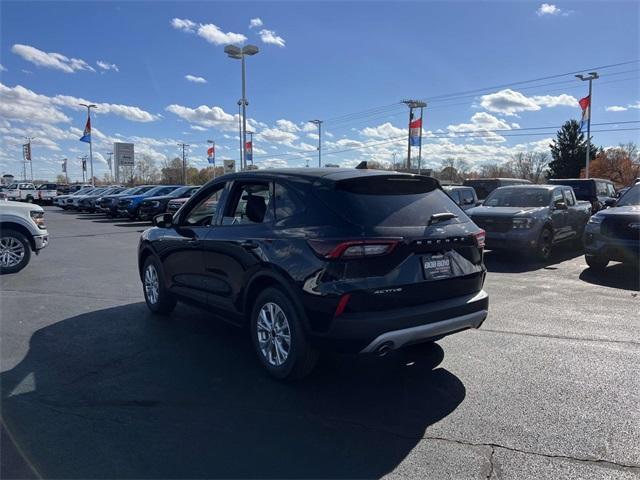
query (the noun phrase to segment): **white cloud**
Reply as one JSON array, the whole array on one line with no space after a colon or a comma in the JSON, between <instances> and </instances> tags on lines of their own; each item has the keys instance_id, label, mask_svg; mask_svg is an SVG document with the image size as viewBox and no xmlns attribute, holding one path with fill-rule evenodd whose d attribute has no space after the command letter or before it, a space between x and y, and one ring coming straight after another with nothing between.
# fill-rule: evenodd
<instances>
[{"instance_id":1,"label":"white cloud","mask_svg":"<svg viewBox=\"0 0 640 480\"><path fill-rule=\"evenodd\" d=\"M10 51L20 56L25 60L42 67L60 70L66 73L73 73L77 71L86 70L95 72L94 68L87 64L84 60L75 58L70 58L58 53L53 52L47 53L29 45L15 44Z\"/></svg>"},{"instance_id":2,"label":"white cloud","mask_svg":"<svg viewBox=\"0 0 640 480\"><path fill-rule=\"evenodd\" d=\"M640 109L640 101L638 101L633 104L629 104L628 107L631 108L636 109Z\"/></svg>"},{"instance_id":3,"label":"white cloud","mask_svg":"<svg viewBox=\"0 0 640 480\"><path fill-rule=\"evenodd\" d=\"M78 104L83 103L87 104L94 103L98 107L92 111L96 114L112 114L126 119L131 121L144 123L158 120L161 116L152 114L138 107L129 105L117 104L94 102L81 98L65 95L57 95L51 98L52 103L58 105L67 107L76 110L84 110L86 109Z\"/></svg>"},{"instance_id":4,"label":"white cloud","mask_svg":"<svg viewBox=\"0 0 640 480\"><path fill-rule=\"evenodd\" d=\"M7 70L1 63L0 66L0 71L7 71Z\"/></svg>"},{"instance_id":5,"label":"white cloud","mask_svg":"<svg viewBox=\"0 0 640 480\"><path fill-rule=\"evenodd\" d=\"M389 122L385 123L375 127L366 127L360 132L363 136L371 138L380 139L386 139L403 135L407 135L407 129L402 129L394 126Z\"/></svg>"},{"instance_id":6,"label":"white cloud","mask_svg":"<svg viewBox=\"0 0 640 480\"><path fill-rule=\"evenodd\" d=\"M481 137L484 142L504 142L505 138L495 132L495 130L510 130L513 128L507 122L485 112L476 112L471 118L471 123L462 123L454 125L450 125L446 128L450 133L468 136L475 136L475 134Z\"/></svg>"},{"instance_id":7,"label":"white cloud","mask_svg":"<svg viewBox=\"0 0 640 480\"><path fill-rule=\"evenodd\" d=\"M211 107L204 105L194 108L192 108L176 104L173 104L166 107L166 110L189 122L205 127L214 127L230 131L237 129L237 115L233 115L225 112L221 107L215 106Z\"/></svg>"},{"instance_id":8,"label":"white cloud","mask_svg":"<svg viewBox=\"0 0 640 480\"><path fill-rule=\"evenodd\" d=\"M8 87L0 83L0 117L7 119L27 122L44 123L53 123L70 122L70 118L52 104L51 98L34 92L19 85L12 87Z\"/></svg>"},{"instance_id":9,"label":"white cloud","mask_svg":"<svg viewBox=\"0 0 640 480\"><path fill-rule=\"evenodd\" d=\"M283 130L276 128L265 128L256 135L256 140L278 143L291 146L292 142L298 139L298 136L293 133Z\"/></svg>"},{"instance_id":10,"label":"white cloud","mask_svg":"<svg viewBox=\"0 0 640 480\"><path fill-rule=\"evenodd\" d=\"M216 25L214 24L201 24L188 19L173 18L171 22L172 27L179 30L190 33L196 33L210 43L217 45L224 45L234 43L244 43L247 39L246 35L232 32L225 32Z\"/></svg>"},{"instance_id":11,"label":"white cloud","mask_svg":"<svg viewBox=\"0 0 640 480\"><path fill-rule=\"evenodd\" d=\"M119 72L119 68L116 64L112 64L101 60L97 60L96 64L99 68L106 71L111 70L118 72Z\"/></svg>"},{"instance_id":12,"label":"white cloud","mask_svg":"<svg viewBox=\"0 0 640 480\"><path fill-rule=\"evenodd\" d=\"M284 168L289 166L288 162L286 160L275 158L268 158L270 159L266 159L259 162L264 168Z\"/></svg>"},{"instance_id":13,"label":"white cloud","mask_svg":"<svg viewBox=\"0 0 640 480\"><path fill-rule=\"evenodd\" d=\"M552 4L542 3L536 12L538 16L551 15L558 15L560 14L562 10L554 5Z\"/></svg>"},{"instance_id":14,"label":"white cloud","mask_svg":"<svg viewBox=\"0 0 640 480\"><path fill-rule=\"evenodd\" d=\"M193 130L200 131L207 131L207 128L197 125L192 125L189 127Z\"/></svg>"},{"instance_id":15,"label":"white cloud","mask_svg":"<svg viewBox=\"0 0 640 480\"><path fill-rule=\"evenodd\" d=\"M189 19L185 19L173 18L171 22L172 27L176 29L182 30L188 32L194 33L197 26L197 24Z\"/></svg>"},{"instance_id":16,"label":"white cloud","mask_svg":"<svg viewBox=\"0 0 640 480\"><path fill-rule=\"evenodd\" d=\"M300 131L300 129L295 123L285 119L280 119L276 121L276 125L279 129L284 131L287 132L292 133Z\"/></svg>"},{"instance_id":17,"label":"white cloud","mask_svg":"<svg viewBox=\"0 0 640 480\"><path fill-rule=\"evenodd\" d=\"M564 94L556 96L547 95L528 97L520 92L510 89L504 89L494 93L481 96L481 100L480 105L485 109L494 113L500 113L511 116L524 111L539 111L542 107L571 106L577 106L577 99L572 96Z\"/></svg>"},{"instance_id":18,"label":"white cloud","mask_svg":"<svg viewBox=\"0 0 640 480\"><path fill-rule=\"evenodd\" d=\"M213 24L201 24L197 31L198 35L214 45L223 45L239 43L244 43L247 39L246 35L232 32L224 32L217 26Z\"/></svg>"},{"instance_id":19,"label":"white cloud","mask_svg":"<svg viewBox=\"0 0 640 480\"><path fill-rule=\"evenodd\" d=\"M608 112L618 112L627 111L628 109L627 107L621 106L609 106L604 109Z\"/></svg>"},{"instance_id":20,"label":"white cloud","mask_svg":"<svg viewBox=\"0 0 640 480\"><path fill-rule=\"evenodd\" d=\"M259 18L254 18L250 20L249 28L251 29L254 28L258 28L263 26L263 21Z\"/></svg>"},{"instance_id":21,"label":"white cloud","mask_svg":"<svg viewBox=\"0 0 640 480\"><path fill-rule=\"evenodd\" d=\"M203 84L208 82L207 81L206 79L202 77L196 76L190 74L186 74L184 78L189 81L195 83L199 83Z\"/></svg>"},{"instance_id":22,"label":"white cloud","mask_svg":"<svg viewBox=\"0 0 640 480\"><path fill-rule=\"evenodd\" d=\"M281 37L277 35L275 31L266 29L262 29L259 33L261 41L266 44L271 44L275 45L279 47L285 47L285 40Z\"/></svg>"}]
</instances>

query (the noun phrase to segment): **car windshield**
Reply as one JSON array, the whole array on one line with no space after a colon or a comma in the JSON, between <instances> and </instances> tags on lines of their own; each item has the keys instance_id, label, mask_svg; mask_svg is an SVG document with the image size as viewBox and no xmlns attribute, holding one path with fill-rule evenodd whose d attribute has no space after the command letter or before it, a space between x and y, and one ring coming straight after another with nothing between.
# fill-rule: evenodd
<instances>
[{"instance_id":1,"label":"car windshield","mask_svg":"<svg viewBox=\"0 0 640 480\"><path fill-rule=\"evenodd\" d=\"M554 182L554 184L559 184L569 186L573 188L575 194L577 199L582 200L590 200L593 193L593 188L592 183L585 181L580 182Z\"/></svg>"},{"instance_id":2,"label":"car windshield","mask_svg":"<svg viewBox=\"0 0 640 480\"><path fill-rule=\"evenodd\" d=\"M636 185L628 190L617 202L616 206L636 206L640 205L640 185Z\"/></svg>"},{"instance_id":3,"label":"car windshield","mask_svg":"<svg viewBox=\"0 0 640 480\"><path fill-rule=\"evenodd\" d=\"M18 184L11 184L7 187L10 189L16 189L18 188Z\"/></svg>"},{"instance_id":4,"label":"car windshield","mask_svg":"<svg viewBox=\"0 0 640 480\"><path fill-rule=\"evenodd\" d=\"M170 196L173 197L181 197L181 196L189 194L194 188L193 186L183 186L185 187L180 187L170 192Z\"/></svg>"},{"instance_id":5,"label":"car windshield","mask_svg":"<svg viewBox=\"0 0 640 480\"><path fill-rule=\"evenodd\" d=\"M496 207L540 207L549 205L549 198L550 194L549 190L538 188L512 188L504 187L493 191L487 198L484 203L485 206Z\"/></svg>"},{"instance_id":6,"label":"car windshield","mask_svg":"<svg viewBox=\"0 0 640 480\"><path fill-rule=\"evenodd\" d=\"M146 196L152 197L153 196L161 196L166 195L178 188L180 188L176 186L157 186L145 192Z\"/></svg>"}]
</instances>

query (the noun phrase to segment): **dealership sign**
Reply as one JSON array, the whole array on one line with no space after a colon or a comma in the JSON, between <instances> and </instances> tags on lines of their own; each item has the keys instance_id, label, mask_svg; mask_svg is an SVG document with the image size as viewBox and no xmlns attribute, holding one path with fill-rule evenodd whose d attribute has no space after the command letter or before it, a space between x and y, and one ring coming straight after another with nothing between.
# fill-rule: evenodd
<instances>
[{"instance_id":1,"label":"dealership sign","mask_svg":"<svg viewBox=\"0 0 640 480\"><path fill-rule=\"evenodd\" d=\"M116 167L125 166L134 166L134 143L114 143L114 149L115 163Z\"/></svg>"}]
</instances>

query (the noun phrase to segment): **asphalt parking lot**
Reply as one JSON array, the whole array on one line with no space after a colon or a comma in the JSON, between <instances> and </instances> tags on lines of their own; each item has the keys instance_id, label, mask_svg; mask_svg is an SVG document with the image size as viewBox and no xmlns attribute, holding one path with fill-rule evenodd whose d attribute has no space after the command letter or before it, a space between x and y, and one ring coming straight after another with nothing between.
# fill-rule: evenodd
<instances>
[{"instance_id":1,"label":"asphalt parking lot","mask_svg":"<svg viewBox=\"0 0 640 480\"><path fill-rule=\"evenodd\" d=\"M3 440L2 478L40 476L47 478L292 478L577 478L581 479L640 478L640 306L638 273L614 263L601 276L588 269L580 252L561 249L548 264L528 264L516 255L485 254L489 272L486 288L491 297L490 316L481 329L453 335L430 347L415 347L382 359L326 355L311 377L293 385L276 383L262 370L243 331L211 319L207 313L180 304L168 321L156 321L145 308L137 269L136 250L139 233L149 225L46 208L51 244L20 273L1 277L1 365ZM18 448L9 448L9 435Z\"/></svg>"}]
</instances>

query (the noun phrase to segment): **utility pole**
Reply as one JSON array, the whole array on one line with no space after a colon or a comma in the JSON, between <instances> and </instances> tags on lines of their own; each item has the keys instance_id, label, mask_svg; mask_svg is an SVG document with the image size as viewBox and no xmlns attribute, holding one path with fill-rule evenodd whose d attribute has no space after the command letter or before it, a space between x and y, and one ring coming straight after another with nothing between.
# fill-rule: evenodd
<instances>
[{"instance_id":1,"label":"utility pole","mask_svg":"<svg viewBox=\"0 0 640 480\"><path fill-rule=\"evenodd\" d=\"M90 153L89 158L90 156L90 161L91 185L95 187L94 178L93 164L92 149L91 124L91 108L97 108L97 105L93 104L82 104L78 104L87 108L87 112L88 118L87 122L89 126L89 143L90 147L89 149Z\"/></svg>"},{"instance_id":2,"label":"utility pole","mask_svg":"<svg viewBox=\"0 0 640 480\"><path fill-rule=\"evenodd\" d=\"M574 76L583 81L589 81L589 91L588 95L589 101L588 105L587 130L587 140L586 159L585 174L585 178L589 178L590 149L591 148L590 127L591 123L592 101L592 81L599 78L598 72L589 72L588 76L580 74Z\"/></svg>"},{"instance_id":3,"label":"utility pole","mask_svg":"<svg viewBox=\"0 0 640 480\"><path fill-rule=\"evenodd\" d=\"M392 153L393 157L393 169L397 168L396 167L396 159L397 153L395 152Z\"/></svg>"},{"instance_id":4,"label":"utility pole","mask_svg":"<svg viewBox=\"0 0 640 480\"><path fill-rule=\"evenodd\" d=\"M186 158L185 149L190 146L189 144L181 143L178 144L178 146L182 148L182 175L183 185L187 185L186 178Z\"/></svg>"},{"instance_id":5,"label":"utility pole","mask_svg":"<svg viewBox=\"0 0 640 480\"><path fill-rule=\"evenodd\" d=\"M318 154L318 167L321 168L322 166L321 154L322 144L321 133L322 135L322 129L321 131L323 121L321 120L316 119L314 120L310 120L310 122L318 127L318 148L317 146Z\"/></svg>"},{"instance_id":6,"label":"utility pole","mask_svg":"<svg viewBox=\"0 0 640 480\"><path fill-rule=\"evenodd\" d=\"M407 152L407 169L410 170L411 166L411 124L413 121L413 115L414 109L420 108L421 115L420 120L422 126L422 119L423 109L428 105L424 102L419 100L404 100L401 102L409 107L409 120ZM422 132L422 127L420 128L419 147L419 172L421 167L421 154Z\"/></svg>"}]
</instances>

